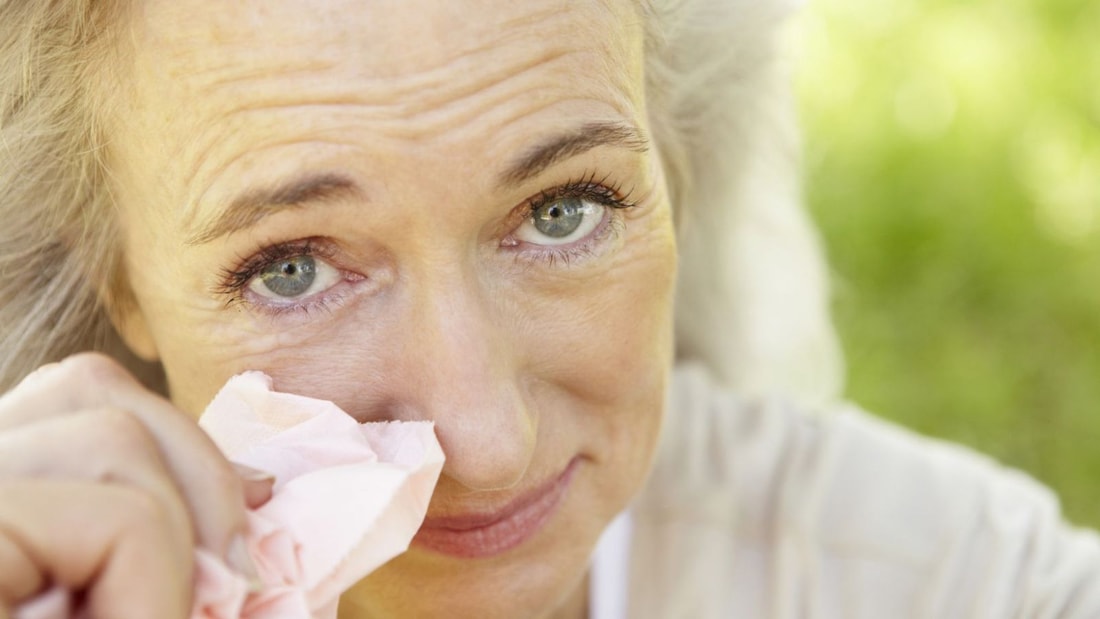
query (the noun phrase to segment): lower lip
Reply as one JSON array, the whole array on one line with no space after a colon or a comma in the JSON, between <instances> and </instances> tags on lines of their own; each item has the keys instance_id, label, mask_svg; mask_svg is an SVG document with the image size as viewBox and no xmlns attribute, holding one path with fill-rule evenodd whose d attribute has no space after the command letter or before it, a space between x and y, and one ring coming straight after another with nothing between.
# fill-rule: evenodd
<instances>
[{"instance_id":1,"label":"lower lip","mask_svg":"<svg viewBox=\"0 0 1100 619\"><path fill-rule=\"evenodd\" d=\"M552 518L565 496L578 461L573 460L559 477L539 490L537 494L509 512L498 517L470 516L427 521L412 540L413 545L443 554L461 558L474 558L494 556L515 548L530 539Z\"/></svg>"}]
</instances>

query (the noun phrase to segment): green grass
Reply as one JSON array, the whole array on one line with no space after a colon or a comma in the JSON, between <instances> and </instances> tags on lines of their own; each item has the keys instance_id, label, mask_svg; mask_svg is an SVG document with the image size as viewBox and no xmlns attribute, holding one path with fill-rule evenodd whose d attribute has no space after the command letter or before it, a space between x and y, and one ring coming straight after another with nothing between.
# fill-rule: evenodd
<instances>
[{"instance_id":1,"label":"green grass","mask_svg":"<svg viewBox=\"0 0 1100 619\"><path fill-rule=\"evenodd\" d=\"M818 0L797 27L800 102L806 137L807 196L826 243L834 271L836 316L849 364L849 396L868 409L923 432L975 446L1006 463L1026 470L1058 491L1071 521L1100 527L1100 341L1100 35L1100 4L1092 0L984 0L978 1Z\"/></svg>"}]
</instances>

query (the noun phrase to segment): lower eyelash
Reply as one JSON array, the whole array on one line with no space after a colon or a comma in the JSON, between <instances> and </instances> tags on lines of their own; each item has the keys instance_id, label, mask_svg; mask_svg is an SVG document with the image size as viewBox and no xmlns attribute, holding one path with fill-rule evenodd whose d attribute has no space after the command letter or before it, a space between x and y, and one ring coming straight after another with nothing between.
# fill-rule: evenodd
<instances>
[{"instance_id":1,"label":"lower eyelash","mask_svg":"<svg viewBox=\"0 0 1100 619\"><path fill-rule=\"evenodd\" d=\"M308 300L304 302L289 303L284 305L258 302L249 303L253 307L273 316L299 315L309 318L319 312L330 313L340 307L345 299L345 295L341 293L321 293L317 298ZM243 294L239 297L241 301L246 301Z\"/></svg>"},{"instance_id":2,"label":"lower eyelash","mask_svg":"<svg viewBox=\"0 0 1100 619\"><path fill-rule=\"evenodd\" d=\"M569 246L541 246L536 249L529 249L517 251L516 260L525 260L538 259L544 261L552 268L560 265L567 267L574 261L597 257L596 246L611 241L625 230L625 225L621 218L617 216L613 207L609 207L606 215L607 221L602 223L596 231L578 244Z\"/></svg>"}]
</instances>

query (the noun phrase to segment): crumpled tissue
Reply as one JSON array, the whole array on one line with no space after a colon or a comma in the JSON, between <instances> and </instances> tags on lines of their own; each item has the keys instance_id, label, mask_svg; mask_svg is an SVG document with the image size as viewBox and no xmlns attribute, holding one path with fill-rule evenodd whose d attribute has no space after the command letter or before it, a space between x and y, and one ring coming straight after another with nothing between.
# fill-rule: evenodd
<instances>
[{"instance_id":1,"label":"crumpled tissue","mask_svg":"<svg viewBox=\"0 0 1100 619\"><path fill-rule=\"evenodd\" d=\"M206 410L198 422L230 460L275 474L272 499L249 514L248 549L257 566L263 589L248 594L246 580L208 552L198 551L194 619L250 619L335 618L338 596L368 574L407 548L424 517L444 459L431 422L380 422L361 424L330 402L272 391L270 377L253 371L231 379Z\"/></svg>"},{"instance_id":2,"label":"crumpled tissue","mask_svg":"<svg viewBox=\"0 0 1100 619\"><path fill-rule=\"evenodd\" d=\"M228 380L198 422L230 460L276 475L272 498L258 509L249 510L246 546L258 569L262 588L250 592L248 581L212 553L196 550L193 619L335 619L340 595L366 575L406 549L421 523L445 459L430 422L394 422L358 423L331 402L273 391L271 379L261 372L247 372ZM68 595L54 590L16 612L16 617L71 617Z\"/></svg>"}]
</instances>

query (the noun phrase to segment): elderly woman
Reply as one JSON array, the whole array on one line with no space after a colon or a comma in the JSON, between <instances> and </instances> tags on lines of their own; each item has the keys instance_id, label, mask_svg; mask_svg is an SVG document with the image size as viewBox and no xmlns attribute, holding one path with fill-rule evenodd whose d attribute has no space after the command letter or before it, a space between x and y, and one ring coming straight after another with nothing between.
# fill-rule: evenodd
<instances>
[{"instance_id":1,"label":"elderly woman","mask_svg":"<svg viewBox=\"0 0 1100 619\"><path fill-rule=\"evenodd\" d=\"M798 407L830 399L839 383L814 240L797 209L788 99L773 57L773 33L788 9L781 1L425 2L134 0L2 0L0 4L0 214L0 390L10 390L0 402L0 617L55 583L77 590L93 617L183 617L191 607L192 549L206 548L247 572L239 541L246 506L264 502L270 478L233 469L193 422L227 378L246 370L264 370L280 390L334 401L357 420L432 420L447 460L413 547L343 595L340 617L1100 617L1100 548L1092 536L1065 528L1045 491L968 453L915 438L845 408L809 416ZM763 390L796 404L753 404Z\"/></svg>"}]
</instances>

